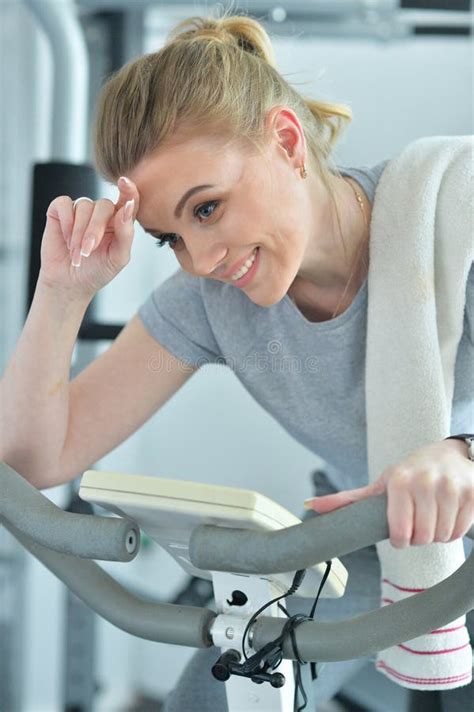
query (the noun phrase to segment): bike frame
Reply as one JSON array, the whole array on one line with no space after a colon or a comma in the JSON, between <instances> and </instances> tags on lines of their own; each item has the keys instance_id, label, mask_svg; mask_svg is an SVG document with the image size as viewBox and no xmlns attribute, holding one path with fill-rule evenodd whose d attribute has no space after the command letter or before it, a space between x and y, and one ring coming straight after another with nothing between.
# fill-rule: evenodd
<instances>
[{"instance_id":1,"label":"bike frame","mask_svg":"<svg viewBox=\"0 0 474 712\"><path fill-rule=\"evenodd\" d=\"M131 561L139 551L139 527L130 519L75 514L62 511L6 463L0 461L0 521L13 536L92 609L111 623L135 636L159 642L200 648L214 645L227 649L239 649L246 623L256 609L281 593L268 584L269 574L304 569L388 538L385 496L374 497L278 531L265 532L201 525L192 532L189 550L192 565L212 572L218 610L143 601L126 590L91 559ZM474 557L472 552L463 565L446 579L416 596L347 620L328 623L305 621L294 632L301 659L322 663L370 656L381 650L425 634L474 609ZM287 688L273 689L266 683L257 686L249 679L231 677L226 684L230 712L242 712L257 709L261 712L292 712L294 684L291 664L294 654L290 641L284 640L282 665L286 664ZM275 606L268 615L259 617L252 626L251 652L258 651L281 634L285 623ZM224 602L237 587L241 592L244 581L252 604L247 610L222 613ZM466 535L474 540L474 526Z\"/></svg>"}]
</instances>

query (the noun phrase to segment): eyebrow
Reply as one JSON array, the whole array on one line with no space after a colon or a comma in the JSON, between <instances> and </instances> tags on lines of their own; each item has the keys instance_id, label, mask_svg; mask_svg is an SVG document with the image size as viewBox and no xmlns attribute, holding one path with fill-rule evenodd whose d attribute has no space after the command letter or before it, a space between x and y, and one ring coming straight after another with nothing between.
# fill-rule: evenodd
<instances>
[{"instance_id":1,"label":"eyebrow","mask_svg":"<svg viewBox=\"0 0 474 712\"><path fill-rule=\"evenodd\" d=\"M182 214L185 205L188 199L195 193L202 190L215 187L213 184L202 184L194 187L188 190L182 197L178 203L175 209L174 214L176 218L180 218ZM163 232L158 228L150 228L142 226L145 231L152 232Z\"/></svg>"}]
</instances>

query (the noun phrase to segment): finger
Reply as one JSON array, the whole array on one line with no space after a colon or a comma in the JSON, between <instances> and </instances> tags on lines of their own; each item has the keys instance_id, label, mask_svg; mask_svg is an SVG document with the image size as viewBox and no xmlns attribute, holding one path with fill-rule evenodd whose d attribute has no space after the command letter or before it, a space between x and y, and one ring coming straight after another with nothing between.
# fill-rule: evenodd
<instances>
[{"instance_id":1,"label":"finger","mask_svg":"<svg viewBox=\"0 0 474 712\"><path fill-rule=\"evenodd\" d=\"M80 250L81 256L88 257L92 251L98 248L101 242L108 223L110 219L114 214L116 208L113 202L107 199L100 199L95 203L93 212L83 235Z\"/></svg>"},{"instance_id":2,"label":"finger","mask_svg":"<svg viewBox=\"0 0 474 712\"><path fill-rule=\"evenodd\" d=\"M397 548L404 548L408 546L412 537L414 513L414 502L405 480L398 478L394 478L388 481L387 490L387 518L390 540L391 545Z\"/></svg>"},{"instance_id":3,"label":"finger","mask_svg":"<svg viewBox=\"0 0 474 712\"><path fill-rule=\"evenodd\" d=\"M437 494L438 514L434 538L434 542L446 542L451 539L459 510L460 506L459 497L459 490L453 478L449 476L443 476L438 483Z\"/></svg>"},{"instance_id":4,"label":"finger","mask_svg":"<svg viewBox=\"0 0 474 712\"><path fill-rule=\"evenodd\" d=\"M74 223L69 248L72 259L72 265L76 267L80 266L81 260L80 248L84 232L94 211L95 202L85 201L77 202L73 214Z\"/></svg>"},{"instance_id":5,"label":"finger","mask_svg":"<svg viewBox=\"0 0 474 712\"><path fill-rule=\"evenodd\" d=\"M427 488L423 488L415 492L414 503L415 501L415 512L413 533L411 541L411 545L425 545L434 541L435 530L438 517L438 504L433 490Z\"/></svg>"},{"instance_id":6,"label":"finger","mask_svg":"<svg viewBox=\"0 0 474 712\"><path fill-rule=\"evenodd\" d=\"M347 505L365 498L372 495L370 487L364 487L351 490L342 491L334 494L306 499L303 506L308 509L313 509L320 513L325 513Z\"/></svg>"},{"instance_id":7,"label":"finger","mask_svg":"<svg viewBox=\"0 0 474 712\"><path fill-rule=\"evenodd\" d=\"M134 202L132 198L116 213L114 217L115 235L116 239L111 242L109 248L109 255L111 262L116 269L121 269L129 262L134 233ZM128 219L123 220L128 205Z\"/></svg>"},{"instance_id":8,"label":"finger","mask_svg":"<svg viewBox=\"0 0 474 712\"><path fill-rule=\"evenodd\" d=\"M57 196L50 204L46 213L47 220L49 219L55 221L60 230L68 248L73 229L74 219L72 208L72 199L68 196Z\"/></svg>"},{"instance_id":9,"label":"finger","mask_svg":"<svg viewBox=\"0 0 474 712\"><path fill-rule=\"evenodd\" d=\"M75 211L77 204L82 201L86 201L90 203L94 203L93 199L92 199L87 196L82 196L78 198L76 198L73 202L73 210Z\"/></svg>"},{"instance_id":10,"label":"finger","mask_svg":"<svg viewBox=\"0 0 474 712\"><path fill-rule=\"evenodd\" d=\"M305 500L303 505L305 509L310 509L322 514L338 508L345 505L346 503L345 499L341 497L341 493L336 494L310 498Z\"/></svg>"},{"instance_id":11,"label":"finger","mask_svg":"<svg viewBox=\"0 0 474 712\"><path fill-rule=\"evenodd\" d=\"M458 512L455 524L451 536L452 541L465 535L474 522L474 507L472 501L472 497L470 497L461 507Z\"/></svg>"},{"instance_id":12,"label":"finger","mask_svg":"<svg viewBox=\"0 0 474 712\"><path fill-rule=\"evenodd\" d=\"M135 200L133 219L137 215L139 208L140 196L137 188L134 182L127 177L123 176L118 179L117 185L119 189L119 196L116 205L117 210L124 206L127 201L131 199Z\"/></svg>"}]
</instances>

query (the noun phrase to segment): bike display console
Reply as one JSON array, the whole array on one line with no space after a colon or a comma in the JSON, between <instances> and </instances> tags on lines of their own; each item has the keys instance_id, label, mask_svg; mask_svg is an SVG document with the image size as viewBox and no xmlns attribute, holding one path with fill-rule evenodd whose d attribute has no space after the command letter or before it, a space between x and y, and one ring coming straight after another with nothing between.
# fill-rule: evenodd
<instances>
[{"instance_id":1,"label":"bike display console","mask_svg":"<svg viewBox=\"0 0 474 712\"><path fill-rule=\"evenodd\" d=\"M191 575L212 580L211 572L195 568L189 558L189 539L194 528L203 524L258 530L276 530L300 524L301 520L283 507L269 498L255 491L204 483L114 472L87 470L82 477L78 495L84 500L96 504L120 516L132 517L144 532L163 548ZM321 593L321 597L336 598L344 594L348 573L338 558L332 560L331 572ZM323 562L308 569L304 580L296 595L313 599L327 565ZM283 593L291 586L294 570L269 577Z\"/></svg>"}]
</instances>

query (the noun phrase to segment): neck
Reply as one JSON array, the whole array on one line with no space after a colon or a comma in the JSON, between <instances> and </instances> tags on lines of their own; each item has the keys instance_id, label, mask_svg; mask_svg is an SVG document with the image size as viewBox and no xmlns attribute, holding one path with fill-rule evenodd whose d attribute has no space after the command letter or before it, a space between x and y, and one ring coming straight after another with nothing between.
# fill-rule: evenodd
<instances>
[{"instance_id":1,"label":"neck","mask_svg":"<svg viewBox=\"0 0 474 712\"><path fill-rule=\"evenodd\" d=\"M355 181L351 182L363 199L364 215L349 183L352 179L333 176L332 181L338 213L325 187L313 175L308 187L309 195L326 196L321 204L321 198L311 200L314 210L313 224L317 226L317 235L308 242L300 269L297 275L299 282L306 282L314 288L340 294L341 289L345 288L352 274L351 284L361 284L366 275L368 259L368 243L371 207L367 197L360 186ZM340 226L337 217L337 212L340 218Z\"/></svg>"}]
</instances>

